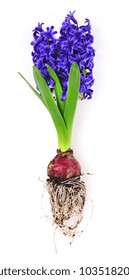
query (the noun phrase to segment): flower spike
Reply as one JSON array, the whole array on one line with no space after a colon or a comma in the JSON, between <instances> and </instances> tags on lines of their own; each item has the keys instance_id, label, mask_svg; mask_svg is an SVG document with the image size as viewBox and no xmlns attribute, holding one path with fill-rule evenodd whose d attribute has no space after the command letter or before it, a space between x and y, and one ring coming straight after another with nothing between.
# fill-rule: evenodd
<instances>
[{"instance_id":1,"label":"flower spike","mask_svg":"<svg viewBox=\"0 0 129 280\"><path fill-rule=\"evenodd\" d=\"M60 29L60 35L57 39L54 35L58 33L54 30L54 26L48 27L44 31L43 24L38 23L38 25L33 31L33 35L34 39L31 44L33 47L32 57L34 65L39 69L53 93L54 87L53 79L51 79L50 74L45 67L47 63L56 73L60 81L62 87L63 93L61 98L62 102L67 96L68 81L71 65L75 62L79 65L81 81L80 86L80 93L81 99L89 99L92 97L91 92L93 93L93 90L89 91L89 90L93 85L94 84L93 71L94 64L93 62L95 54L94 47L93 49L92 45L94 38L91 34L91 27L90 20L86 18L84 25L79 27L76 19L74 15L75 11L69 13L65 18ZM89 74L90 76L90 88L89 87ZM85 78L84 77L84 71L86 71Z\"/></svg>"}]
</instances>

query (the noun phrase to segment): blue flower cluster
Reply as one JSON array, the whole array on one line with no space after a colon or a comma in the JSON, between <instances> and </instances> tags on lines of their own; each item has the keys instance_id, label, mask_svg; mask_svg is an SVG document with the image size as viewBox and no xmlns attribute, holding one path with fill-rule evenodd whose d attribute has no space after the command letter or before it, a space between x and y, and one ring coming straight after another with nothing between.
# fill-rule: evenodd
<instances>
[{"instance_id":1,"label":"blue flower cluster","mask_svg":"<svg viewBox=\"0 0 129 280\"><path fill-rule=\"evenodd\" d=\"M85 19L85 24L79 27L77 21L74 16L74 12L70 13L66 17L61 27L60 32L60 37L56 38L57 31L54 30L54 26L48 27L44 31L43 27L43 23L38 23L38 25L33 31L33 35L34 39L31 44L33 48L32 56L34 65L39 69L52 91L54 87L54 83L50 76L48 71L45 65L47 64L51 66L55 71L61 83L63 91L62 94L62 100L66 99L68 79L71 66L73 62L77 63L80 69L81 76L80 89L80 95L81 99L91 99L93 92L91 88L94 82L92 71L94 64L93 59L94 61L95 52L92 45L94 39L91 33L91 27L89 19Z\"/></svg>"}]
</instances>

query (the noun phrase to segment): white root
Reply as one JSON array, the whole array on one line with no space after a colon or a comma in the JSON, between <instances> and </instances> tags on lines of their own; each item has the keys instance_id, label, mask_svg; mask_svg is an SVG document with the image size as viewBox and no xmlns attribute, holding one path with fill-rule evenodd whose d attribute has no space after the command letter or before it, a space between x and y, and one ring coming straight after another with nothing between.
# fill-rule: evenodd
<instances>
[{"instance_id":1,"label":"white root","mask_svg":"<svg viewBox=\"0 0 129 280\"><path fill-rule=\"evenodd\" d=\"M83 217L83 210L86 198L86 187L83 181L80 180L80 177L76 177L60 182L56 180L54 180L48 179L46 185L48 192L50 196L51 212L52 210L53 222L58 226L59 226L64 234L71 237L74 237L76 233L77 228L81 221Z\"/></svg>"}]
</instances>

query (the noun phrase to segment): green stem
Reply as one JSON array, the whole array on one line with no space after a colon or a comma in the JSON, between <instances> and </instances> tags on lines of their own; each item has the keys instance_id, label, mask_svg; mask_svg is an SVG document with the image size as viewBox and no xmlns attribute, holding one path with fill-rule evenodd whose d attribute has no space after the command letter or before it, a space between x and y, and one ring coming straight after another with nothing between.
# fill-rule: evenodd
<instances>
[{"instance_id":1,"label":"green stem","mask_svg":"<svg viewBox=\"0 0 129 280\"><path fill-rule=\"evenodd\" d=\"M62 138L57 132L58 144L58 149L62 151L63 152L67 151L71 146L71 142L69 138L70 137L64 138L64 135Z\"/></svg>"}]
</instances>

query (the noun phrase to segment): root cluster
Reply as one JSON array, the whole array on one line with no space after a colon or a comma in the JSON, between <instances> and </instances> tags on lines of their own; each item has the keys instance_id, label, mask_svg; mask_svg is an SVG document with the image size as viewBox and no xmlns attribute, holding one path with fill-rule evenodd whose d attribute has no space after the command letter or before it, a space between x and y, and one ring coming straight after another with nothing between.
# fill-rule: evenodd
<instances>
[{"instance_id":1,"label":"root cluster","mask_svg":"<svg viewBox=\"0 0 129 280\"><path fill-rule=\"evenodd\" d=\"M80 176L77 176L67 180L61 181L54 179L48 179L47 182L47 189L50 196L51 211L52 211L53 218L53 222L58 226L59 226L64 234L71 237L75 236L77 228L81 221L83 217L83 208L85 203L86 195L86 187L83 181L80 180Z\"/></svg>"}]
</instances>

